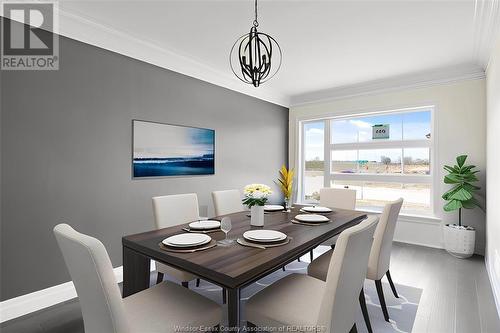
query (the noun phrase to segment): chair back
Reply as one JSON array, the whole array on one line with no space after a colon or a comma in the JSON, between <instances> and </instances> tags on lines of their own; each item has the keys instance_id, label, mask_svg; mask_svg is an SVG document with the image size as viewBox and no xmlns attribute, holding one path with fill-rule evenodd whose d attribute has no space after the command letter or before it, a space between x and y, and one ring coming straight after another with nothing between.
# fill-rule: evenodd
<instances>
[{"instance_id":1,"label":"chair back","mask_svg":"<svg viewBox=\"0 0 500 333\"><path fill-rule=\"evenodd\" d=\"M359 305L359 295L365 280L369 255L374 233L378 219L376 216L370 216L364 221L357 225L343 231L339 236L329 266L324 294L317 323L322 328L321 332L349 332L354 324Z\"/></svg>"},{"instance_id":2,"label":"chair back","mask_svg":"<svg viewBox=\"0 0 500 333\"><path fill-rule=\"evenodd\" d=\"M320 191L320 205L326 207L342 209L354 210L356 203L356 190L352 189L326 188L321 188Z\"/></svg>"},{"instance_id":3,"label":"chair back","mask_svg":"<svg viewBox=\"0 0 500 333\"><path fill-rule=\"evenodd\" d=\"M382 213L375 232L373 244L371 250L368 266L367 278L374 280L378 280L382 278L389 269L392 246L393 239L396 225L401 207L403 203L403 199L401 198L397 200L386 204Z\"/></svg>"},{"instance_id":4,"label":"chair back","mask_svg":"<svg viewBox=\"0 0 500 333\"><path fill-rule=\"evenodd\" d=\"M199 210L197 194L195 193L172 195L152 197L155 225L157 229L164 228L199 220Z\"/></svg>"},{"instance_id":5,"label":"chair back","mask_svg":"<svg viewBox=\"0 0 500 333\"><path fill-rule=\"evenodd\" d=\"M216 191L212 192L212 197L215 211L215 215L218 216L240 212L245 210L243 206L241 196L239 190L225 190L221 191Z\"/></svg>"},{"instance_id":6,"label":"chair back","mask_svg":"<svg viewBox=\"0 0 500 333\"><path fill-rule=\"evenodd\" d=\"M59 224L54 229L54 233L77 292L84 321L85 332L99 333L103 332L118 333L129 333L128 323L119 288L114 275L112 265L104 245L98 239L79 233L67 224Z\"/></svg>"}]
</instances>

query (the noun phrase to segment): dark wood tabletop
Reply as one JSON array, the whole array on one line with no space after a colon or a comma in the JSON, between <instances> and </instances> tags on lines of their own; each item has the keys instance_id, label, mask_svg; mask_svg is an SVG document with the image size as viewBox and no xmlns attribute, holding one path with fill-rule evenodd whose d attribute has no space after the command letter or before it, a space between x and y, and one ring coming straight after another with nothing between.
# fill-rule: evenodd
<instances>
[{"instance_id":1,"label":"dark wood tabletop","mask_svg":"<svg viewBox=\"0 0 500 333\"><path fill-rule=\"evenodd\" d=\"M124 297L149 287L149 258L191 273L201 278L216 284L228 290L230 297L233 290L233 300L228 300L234 307L234 298L239 297L239 289L253 282L295 260L328 239L340 233L345 229L357 224L366 218L366 213L356 211L335 209L331 214L323 214L330 218L331 222L313 226L294 224L290 222L299 213L301 206L296 205L290 213L282 212L265 213L264 228L250 226L249 212L242 212L226 215L232 219L232 230L228 233L228 238L235 239L241 236L245 231L255 229L268 229L281 231L291 237L291 241L287 244L282 246L264 249L260 249L242 246L235 242L230 247L217 246L207 250L190 253L178 253L170 252L160 249L159 244L164 238L177 234L182 233L187 224L126 236L122 238L124 269ZM209 233L213 239L220 240L224 238L224 232ZM214 219L220 220L224 216L220 216Z\"/></svg>"}]
</instances>

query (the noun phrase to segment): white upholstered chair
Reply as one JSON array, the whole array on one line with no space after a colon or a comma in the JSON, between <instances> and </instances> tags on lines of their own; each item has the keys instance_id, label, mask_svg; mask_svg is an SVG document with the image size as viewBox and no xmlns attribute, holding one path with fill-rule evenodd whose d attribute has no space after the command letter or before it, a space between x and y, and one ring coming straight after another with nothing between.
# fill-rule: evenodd
<instances>
[{"instance_id":1,"label":"white upholstered chair","mask_svg":"<svg viewBox=\"0 0 500 333\"><path fill-rule=\"evenodd\" d=\"M341 333L349 332L355 325L356 310L359 296L367 270L367 266L370 250L377 221L377 217L370 217L357 225L343 231L339 236L334 254L331 258L328 275L326 282L301 274L292 274L274 283L250 298L246 306L246 315L250 326L266 327L300 326L304 327L303 331L308 332L306 326L316 326L322 329L316 332Z\"/></svg>"},{"instance_id":2,"label":"white upholstered chair","mask_svg":"<svg viewBox=\"0 0 500 333\"><path fill-rule=\"evenodd\" d=\"M197 327L201 326L212 327L219 325L222 313L220 306L214 302L176 284L165 282L143 291L122 299L108 254L103 244L95 238L79 233L67 224L59 224L53 230L79 297L86 333L131 333L140 332L157 333L176 332L176 327Z\"/></svg>"},{"instance_id":3,"label":"white upholstered chair","mask_svg":"<svg viewBox=\"0 0 500 333\"><path fill-rule=\"evenodd\" d=\"M185 223L199 220L199 209L197 195L194 193L183 194L152 197L155 226L157 229L170 227ZM184 287L188 287L188 282L196 278L194 275L171 267L159 262L156 262L157 278L157 283L163 281L164 274L173 277L181 282Z\"/></svg>"},{"instance_id":4,"label":"white upholstered chair","mask_svg":"<svg viewBox=\"0 0 500 333\"><path fill-rule=\"evenodd\" d=\"M356 190L352 189L340 188L321 188L320 191L320 205L326 207L342 209L353 210L355 209L356 199Z\"/></svg>"},{"instance_id":5,"label":"white upholstered chair","mask_svg":"<svg viewBox=\"0 0 500 333\"><path fill-rule=\"evenodd\" d=\"M320 191L320 205L324 207L351 210L355 210L356 200L356 190L351 189L339 188L321 188ZM338 236L335 236L320 244L325 246L329 246L333 248L336 242ZM312 249L310 252L310 257L311 263L314 258Z\"/></svg>"},{"instance_id":6,"label":"white upholstered chair","mask_svg":"<svg viewBox=\"0 0 500 333\"><path fill-rule=\"evenodd\" d=\"M404 200L401 198L397 200L386 204L382 213L374 235L374 240L371 248L366 277L375 281L377 291L384 317L387 322L389 318L382 287L381 280L385 274L386 275L395 298L399 298L389 271L391 250L396 225L400 210ZM308 267L308 274L321 280L326 280L329 273L330 258L337 248L331 250L325 253L313 261ZM364 296L363 299L360 298L362 308L369 331L371 330L366 311L366 307L363 309Z\"/></svg>"},{"instance_id":7,"label":"white upholstered chair","mask_svg":"<svg viewBox=\"0 0 500 333\"><path fill-rule=\"evenodd\" d=\"M244 211L245 209L243 206L240 192L237 190L225 190L221 191L216 191L212 192L212 197L214 205L215 215L218 216Z\"/></svg>"},{"instance_id":8,"label":"white upholstered chair","mask_svg":"<svg viewBox=\"0 0 500 333\"><path fill-rule=\"evenodd\" d=\"M320 191L320 205L325 207L350 210L354 210L356 203L356 190L352 189L326 188L321 188ZM321 244L324 245L334 247L337 237L334 237Z\"/></svg>"}]
</instances>

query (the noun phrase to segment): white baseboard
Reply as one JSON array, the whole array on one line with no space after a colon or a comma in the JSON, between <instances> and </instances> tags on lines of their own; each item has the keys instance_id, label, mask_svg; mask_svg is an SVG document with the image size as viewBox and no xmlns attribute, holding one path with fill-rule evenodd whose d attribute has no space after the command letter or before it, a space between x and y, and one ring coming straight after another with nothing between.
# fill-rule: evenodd
<instances>
[{"instance_id":1,"label":"white baseboard","mask_svg":"<svg viewBox=\"0 0 500 333\"><path fill-rule=\"evenodd\" d=\"M500 271L500 267L495 267L500 265L500 263L495 263L495 260L500 260L500 258L495 257L492 262L487 255L486 260L486 268L490 283L492 290L495 303L498 315L500 316L500 275L495 272ZM495 253L495 256L498 256L498 253Z\"/></svg>"},{"instance_id":2,"label":"white baseboard","mask_svg":"<svg viewBox=\"0 0 500 333\"><path fill-rule=\"evenodd\" d=\"M64 302L71 300L77 297L76 291L72 281L70 281L65 283L20 296L0 302L0 323L1 323L29 314L55 305ZM117 283L121 283L123 280L123 266L114 268L114 272ZM151 263L151 271L155 270L154 262Z\"/></svg>"},{"instance_id":3,"label":"white baseboard","mask_svg":"<svg viewBox=\"0 0 500 333\"><path fill-rule=\"evenodd\" d=\"M77 296L73 283L72 281L51 287L4 301L0 303L0 322L4 322L54 305L60 303L73 299Z\"/></svg>"}]
</instances>

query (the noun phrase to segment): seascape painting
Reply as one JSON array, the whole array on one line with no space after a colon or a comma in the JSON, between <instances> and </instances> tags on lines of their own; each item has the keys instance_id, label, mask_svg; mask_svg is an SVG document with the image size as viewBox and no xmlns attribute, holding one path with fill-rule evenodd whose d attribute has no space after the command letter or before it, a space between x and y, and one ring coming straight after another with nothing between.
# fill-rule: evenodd
<instances>
[{"instance_id":1,"label":"seascape painting","mask_svg":"<svg viewBox=\"0 0 500 333\"><path fill-rule=\"evenodd\" d=\"M215 130L158 123L145 121L133 120L133 178L173 176L198 175L207 175L214 174L215 170Z\"/></svg>"}]
</instances>

